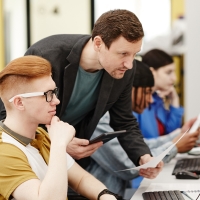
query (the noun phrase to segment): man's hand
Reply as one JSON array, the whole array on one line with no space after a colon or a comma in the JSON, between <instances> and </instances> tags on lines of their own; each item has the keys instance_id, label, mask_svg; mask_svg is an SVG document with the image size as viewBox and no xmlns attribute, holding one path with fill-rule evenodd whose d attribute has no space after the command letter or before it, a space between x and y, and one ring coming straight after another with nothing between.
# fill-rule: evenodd
<instances>
[{"instance_id":1,"label":"man's hand","mask_svg":"<svg viewBox=\"0 0 200 200\"><path fill-rule=\"evenodd\" d=\"M175 107L179 107L180 106L179 101L179 97L174 86L172 86L167 90L158 90L156 91L158 95L160 98L165 98L166 96L170 104L171 105Z\"/></svg>"},{"instance_id":2,"label":"man's hand","mask_svg":"<svg viewBox=\"0 0 200 200\"><path fill-rule=\"evenodd\" d=\"M139 175L144 177L146 178L153 179L159 174L162 169L164 165L163 161L162 161L155 167L157 168L150 168L144 169L140 169L139 174ZM148 162L152 159L154 158L152 157L148 154L146 154L140 157L140 159L139 164L142 165Z\"/></svg>"},{"instance_id":3,"label":"man's hand","mask_svg":"<svg viewBox=\"0 0 200 200\"><path fill-rule=\"evenodd\" d=\"M192 126L197 119L197 117L191 119L185 123L184 124L181 129L181 132L184 133L185 132L192 127Z\"/></svg>"},{"instance_id":4,"label":"man's hand","mask_svg":"<svg viewBox=\"0 0 200 200\"><path fill-rule=\"evenodd\" d=\"M179 153L184 153L192 149L195 145L199 135L199 131L195 131L194 133L186 133L184 137L176 144L177 149ZM179 134L178 136L173 139L174 144L182 135L183 134Z\"/></svg>"},{"instance_id":5,"label":"man's hand","mask_svg":"<svg viewBox=\"0 0 200 200\"><path fill-rule=\"evenodd\" d=\"M103 145L103 142L100 142L92 144L89 145L89 141L85 139L81 139L74 137L72 141L68 144L67 149L67 153L73 157L74 159L78 160L82 158L87 157L93 154L97 149Z\"/></svg>"},{"instance_id":6,"label":"man's hand","mask_svg":"<svg viewBox=\"0 0 200 200\"><path fill-rule=\"evenodd\" d=\"M64 144L67 148L67 146L74 137L75 135L75 130L73 126L67 123L60 120L57 116L53 116L51 120L51 121L50 125L46 125L49 135L52 144L53 142L57 144Z\"/></svg>"},{"instance_id":7,"label":"man's hand","mask_svg":"<svg viewBox=\"0 0 200 200\"><path fill-rule=\"evenodd\" d=\"M179 153L183 153L188 151L192 149L195 146L196 142L198 139L200 132L199 128L198 130L192 133L186 133L184 137L176 144L177 149ZM181 130L182 133L178 135L178 136L173 139L174 144L180 137L181 137L183 133L189 129L193 125L197 118L194 118L185 123Z\"/></svg>"}]
</instances>

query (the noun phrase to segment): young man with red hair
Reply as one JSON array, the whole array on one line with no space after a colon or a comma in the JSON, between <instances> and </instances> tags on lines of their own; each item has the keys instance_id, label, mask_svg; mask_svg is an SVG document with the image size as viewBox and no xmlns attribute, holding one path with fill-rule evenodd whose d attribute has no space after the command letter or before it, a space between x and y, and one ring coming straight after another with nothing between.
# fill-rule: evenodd
<instances>
[{"instance_id":1,"label":"young man with red hair","mask_svg":"<svg viewBox=\"0 0 200 200\"><path fill-rule=\"evenodd\" d=\"M49 62L41 57L33 56L25 56L11 61L0 73L0 95L7 112L6 120L0 121L0 198L7 200L12 198L23 200L63 200L67 198L67 191L68 185L76 191L89 199L111 200L120 199L118 195L108 191L104 185L79 166L70 155L66 153L67 146L74 137L75 133L74 127L62 121L56 116L56 107L59 103L58 97L58 89L52 78L51 66ZM46 124L48 133L42 128L38 127L39 124Z\"/></svg>"}]
</instances>

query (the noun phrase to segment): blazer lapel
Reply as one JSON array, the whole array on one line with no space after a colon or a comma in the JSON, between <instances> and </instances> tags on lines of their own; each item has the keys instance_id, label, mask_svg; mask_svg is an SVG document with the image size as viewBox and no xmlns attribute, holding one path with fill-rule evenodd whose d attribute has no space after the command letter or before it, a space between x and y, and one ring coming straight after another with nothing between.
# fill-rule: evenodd
<instances>
[{"instance_id":1,"label":"blazer lapel","mask_svg":"<svg viewBox=\"0 0 200 200\"><path fill-rule=\"evenodd\" d=\"M64 71L63 80L63 89L62 94L63 94L61 98L62 100L62 102L60 106L60 112L59 116L61 117L67 106L69 102L74 86L76 78L80 60L82 51L85 45L88 41L90 38L90 36L86 36L82 38L73 46L73 47L70 53L66 59L69 61L69 65L66 66Z\"/></svg>"},{"instance_id":2,"label":"blazer lapel","mask_svg":"<svg viewBox=\"0 0 200 200\"><path fill-rule=\"evenodd\" d=\"M89 134L89 138L90 138L94 131L99 120L103 114L105 107L108 101L111 90L113 86L114 80L114 78L113 78L105 71L102 78L100 91L96 106L93 117L92 118L87 128L86 133L87 134Z\"/></svg>"},{"instance_id":3,"label":"blazer lapel","mask_svg":"<svg viewBox=\"0 0 200 200\"><path fill-rule=\"evenodd\" d=\"M78 67L78 65L69 64L66 68L64 72L63 87L63 92L61 108L60 113L60 117L61 117L65 110L69 102L74 86L76 78Z\"/></svg>"}]
</instances>

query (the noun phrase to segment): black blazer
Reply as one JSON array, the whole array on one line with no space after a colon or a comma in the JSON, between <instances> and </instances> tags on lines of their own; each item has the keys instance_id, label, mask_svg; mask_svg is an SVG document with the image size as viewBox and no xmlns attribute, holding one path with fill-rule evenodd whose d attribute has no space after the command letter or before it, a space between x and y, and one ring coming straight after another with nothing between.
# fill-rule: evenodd
<instances>
[{"instance_id":1,"label":"black blazer","mask_svg":"<svg viewBox=\"0 0 200 200\"><path fill-rule=\"evenodd\" d=\"M137 165L140 157L145 154L150 154L150 150L144 142L143 137L139 129L135 118L132 113L131 104L131 96L134 68L127 71L122 79L114 79L104 70L103 76L101 82L100 92L95 109L88 113L86 117L81 122L75 126L76 130L76 137L81 138L90 139L97 125L99 120L105 112L109 110L110 116L110 125L115 130L128 130L132 133L128 133L118 138L121 145L127 153L130 159ZM52 66L53 78L60 91L59 96L60 103L57 107L57 116L61 117L66 108L73 90L79 65L82 49L91 37L88 35L73 35L64 34L60 35L56 35L45 38L39 41L30 47L24 55L38 55L49 60ZM84 158L78 163L85 167L86 167L88 163ZM135 62L132 64L136 65Z\"/></svg>"}]
</instances>

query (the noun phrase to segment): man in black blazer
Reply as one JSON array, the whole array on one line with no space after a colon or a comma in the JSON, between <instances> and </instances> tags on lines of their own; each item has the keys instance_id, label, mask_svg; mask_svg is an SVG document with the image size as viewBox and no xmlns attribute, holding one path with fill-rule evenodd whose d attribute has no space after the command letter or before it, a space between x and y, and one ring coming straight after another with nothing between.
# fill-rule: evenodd
<instances>
[{"instance_id":1,"label":"man in black blazer","mask_svg":"<svg viewBox=\"0 0 200 200\"><path fill-rule=\"evenodd\" d=\"M144 34L142 26L137 17L130 11L117 9L109 11L103 14L97 21L92 32L92 36L86 35L70 35L66 34L60 35L56 35L45 38L32 45L24 55L38 55L50 61L53 69L53 78L59 90L59 97L60 103L57 108L57 115L61 120L66 121L74 126L76 130L76 138L68 145L67 152L73 157L78 160L80 165L85 168L89 163L89 156L102 145L102 142L90 145L88 141L96 127L100 118L104 115L107 110L110 114L110 125L115 130L126 130L130 132L118 138L121 145L135 165L140 165L145 163L152 159L150 151L144 142L136 121L132 114L131 105L131 92L134 75L135 55L140 51ZM148 170L140 170L140 175L149 178L154 178L162 168L163 164L161 161L156 168L152 168Z\"/></svg>"}]
</instances>

